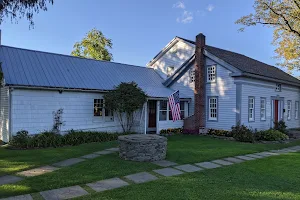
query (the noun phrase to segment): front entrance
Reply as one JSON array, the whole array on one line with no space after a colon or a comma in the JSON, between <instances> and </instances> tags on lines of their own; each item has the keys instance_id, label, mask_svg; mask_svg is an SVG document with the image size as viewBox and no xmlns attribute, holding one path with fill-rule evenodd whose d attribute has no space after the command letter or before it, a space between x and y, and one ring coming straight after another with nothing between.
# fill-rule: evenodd
<instances>
[{"instance_id":1,"label":"front entrance","mask_svg":"<svg viewBox=\"0 0 300 200\"><path fill-rule=\"evenodd\" d=\"M274 125L274 122L278 122L283 119L284 109L284 98L280 97L271 97L272 101L272 116L271 129Z\"/></svg>"},{"instance_id":2,"label":"front entrance","mask_svg":"<svg viewBox=\"0 0 300 200\"><path fill-rule=\"evenodd\" d=\"M153 100L149 100L148 103L148 131L156 131L156 104L157 102Z\"/></svg>"},{"instance_id":3,"label":"front entrance","mask_svg":"<svg viewBox=\"0 0 300 200\"><path fill-rule=\"evenodd\" d=\"M274 100L274 122L278 122L279 120L279 112L278 114L279 108L279 100Z\"/></svg>"}]
</instances>

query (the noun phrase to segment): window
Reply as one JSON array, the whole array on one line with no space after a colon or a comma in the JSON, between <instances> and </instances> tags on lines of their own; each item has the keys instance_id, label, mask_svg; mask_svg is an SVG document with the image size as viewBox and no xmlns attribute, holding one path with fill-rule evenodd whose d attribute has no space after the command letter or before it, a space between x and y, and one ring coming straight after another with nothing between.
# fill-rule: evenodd
<instances>
[{"instance_id":1,"label":"window","mask_svg":"<svg viewBox=\"0 0 300 200\"><path fill-rule=\"evenodd\" d=\"M292 105L292 101L288 100L287 103L287 120L290 120L291 118L291 113Z\"/></svg>"},{"instance_id":2,"label":"window","mask_svg":"<svg viewBox=\"0 0 300 200\"><path fill-rule=\"evenodd\" d=\"M185 109L184 104L185 102L184 101L180 101L180 114L181 120L183 120L185 116L185 115L184 112L185 114L184 107ZM169 108L169 120L173 120L172 113L170 107Z\"/></svg>"},{"instance_id":3,"label":"window","mask_svg":"<svg viewBox=\"0 0 300 200\"><path fill-rule=\"evenodd\" d=\"M94 99L94 116L102 116L103 110L103 99Z\"/></svg>"},{"instance_id":4,"label":"window","mask_svg":"<svg viewBox=\"0 0 300 200\"><path fill-rule=\"evenodd\" d=\"M114 121L114 119L113 112L111 110L107 109L105 109L105 121Z\"/></svg>"},{"instance_id":5,"label":"window","mask_svg":"<svg viewBox=\"0 0 300 200\"><path fill-rule=\"evenodd\" d=\"M276 84L276 88L275 91L277 92L281 92L281 84Z\"/></svg>"},{"instance_id":6,"label":"window","mask_svg":"<svg viewBox=\"0 0 300 200\"><path fill-rule=\"evenodd\" d=\"M161 100L160 103L159 119L159 121L163 121L167 120L167 115L168 105L168 101L166 100Z\"/></svg>"},{"instance_id":7,"label":"window","mask_svg":"<svg viewBox=\"0 0 300 200\"><path fill-rule=\"evenodd\" d=\"M296 101L295 104L295 119L298 119L299 111L299 101Z\"/></svg>"},{"instance_id":8,"label":"window","mask_svg":"<svg viewBox=\"0 0 300 200\"><path fill-rule=\"evenodd\" d=\"M190 69L189 74L191 84L193 82L195 82L195 69Z\"/></svg>"},{"instance_id":9,"label":"window","mask_svg":"<svg viewBox=\"0 0 300 200\"><path fill-rule=\"evenodd\" d=\"M207 82L215 82L216 78L216 66L214 65L210 66L208 66L207 69Z\"/></svg>"},{"instance_id":10,"label":"window","mask_svg":"<svg viewBox=\"0 0 300 200\"><path fill-rule=\"evenodd\" d=\"M168 66L167 69L167 77L169 77L173 74L174 68L173 66Z\"/></svg>"},{"instance_id":11,"label":"window","mask_svg":"<svg viewBox=\"0 0 300 200\"><path fill-rule=\"evenodd\" d=\"M260 112L261 120L266 120L266 98L261 98L260 107Z\"/></svg>"},{"instance_id":12,"label":"window","mask_svg":"<svg viewBox=\"0 0 300 200\"><path fill-rule=\"evenodd\" d=\"M251 121L255 121L255 109L254 111L255 107L255 98L253 97L249 97L248 102L248 120Z\"/></svg>"},{"instance_id":13,"label":"window","mask_svg":"<svg viewBox=\"0 0 300 200\"><path fill-rule=\"evenodd\" d=\"M209 109L208 107L209 111L208 109L209 118L208 116L209 120L213 120L216 121L218 116L217 115L218 109L217 111L218 107L218 101L217 97L209 97L209 103L208 101Z\"/></svg>"}]
</instances>

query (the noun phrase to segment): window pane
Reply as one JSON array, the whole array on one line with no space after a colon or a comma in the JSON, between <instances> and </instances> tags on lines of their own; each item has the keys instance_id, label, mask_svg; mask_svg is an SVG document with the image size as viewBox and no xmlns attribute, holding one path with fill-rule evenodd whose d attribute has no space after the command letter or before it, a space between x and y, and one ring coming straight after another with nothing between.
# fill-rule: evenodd
<instances>
[{"instance_id":1,"label":"window pane","mask_svg":"<svg viewBox=\"0 0 300 200\"><path fill-rule=\"evenodd\" d=\"M167 110L167 105L168 101L167 100L163 100L161 101L160 102L160 110Z\"/></svg>"},{"instance_id":2,"label":"window pane","mask_svg":"<svg viewBox=\"0 0 300 200\"><path fill-rule=\"evenodd\" d=\"M167 118L167 111L160 111L159 114L159 120L161 121L165 121Z\"/></svg>"},{"instance_id":3,"label":"window pane","mask_svg":"<svg viewBox=\"0 0 300 200\"><path fill-rule=\"evenodd\" d=\"M103 104L103 99L94 99L94 116L102 116Z\"/></svg>"},{"instance_id":4,"label":"window pane","mask_svg":"<svg viewBox=\"0 0 300 200\"><path fill-rule=\"evenodd\" d=\"M169 114L169 120L173 120L172 113L170 109Z\"/></svg>"}]
</instances>

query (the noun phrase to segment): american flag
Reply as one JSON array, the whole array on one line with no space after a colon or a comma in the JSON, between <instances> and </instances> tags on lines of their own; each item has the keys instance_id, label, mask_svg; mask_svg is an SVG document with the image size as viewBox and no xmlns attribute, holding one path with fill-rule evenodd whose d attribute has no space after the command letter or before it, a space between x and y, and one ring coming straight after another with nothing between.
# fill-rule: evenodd
<instances>
[{"instance_id":1,"label":"american flag","mask_svg":"<svg viewBox=\"0 0 300 200\"><path fill-rule=\"evenodd\" d=\"M180 111L180 104L179 91L177 91L175 92L169 96L169 103L172 115L173 121L181 120Z\"/></svg>"}]
</instances>

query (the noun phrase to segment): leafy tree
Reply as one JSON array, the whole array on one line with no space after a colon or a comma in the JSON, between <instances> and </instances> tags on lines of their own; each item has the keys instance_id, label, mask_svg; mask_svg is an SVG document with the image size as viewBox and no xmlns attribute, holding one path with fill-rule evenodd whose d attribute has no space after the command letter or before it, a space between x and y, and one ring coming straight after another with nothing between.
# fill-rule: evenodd
<instances>
[{"instance_id":1,"label":"leafy tree","mask_svg":"<svg viewBox=\"0 0 300 200\"><path fill-rule=\"evenodd\" d=\"M239 30L243 31L245 27L259 25L270 27L274 29L273 40L273 44L277 46L276 50L277 56L275 56L283 62L277 63L280 65L286 67L290 70L294 69L299 70L300 68L300 0L255 0L254 6L255 12L243 17L236 21L237 24L245 25Z\"/></svg>"},{"instance_id":2,"label":"leafy tree","mask_svg":"<svg viewBox=\"0 0 300 200\"><path fill-rule=\"evenodd\" d=\"M5 15L6 17L11 18L11 21L15 20L16 22L21 18L26 16L26 17L30 24L30 28L34 26L33 17L34 13L39 13L40 10L45 11L47 11L47 3L49 3L53 5L54 1L55 0L1 0L0 3L0 22L1 24L4 20Z\"/></svg>"},{"instance_id":3,"label":"leafy tree","mask_svg":"<svg viewBox=\"0 0 300 200\"><path fill-rule=\"evenodd\" d=\"M86 37L80 42L76 42L73 48L72 55L75 56L79 57L90 58L98 60L105 60L110 61L114 58L112 58L112 55L107 48L111 49L112 47L112 43L111 39L106 38L101 31L94 29L91 30L91 31L87 33Z\"/></svg>"},{"instance_id":4,"label":"leafy tree","mask_svg":"<svg viewBox=\"0 0 300 200\"><path fill-rule=\"evenodd\" d=\"M129 132L134 124L135 117L135 113L138 109L142 108L143 105L146 101L146 95L142 89L138 87L138 85L134 82L130 82L132 83L122 83L115 88L115 89L110 91L104 95L105 108L110 110L114 112L117 116L124 132Z\"/></svg>"}]
</instances>

